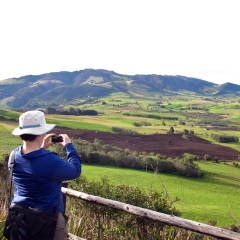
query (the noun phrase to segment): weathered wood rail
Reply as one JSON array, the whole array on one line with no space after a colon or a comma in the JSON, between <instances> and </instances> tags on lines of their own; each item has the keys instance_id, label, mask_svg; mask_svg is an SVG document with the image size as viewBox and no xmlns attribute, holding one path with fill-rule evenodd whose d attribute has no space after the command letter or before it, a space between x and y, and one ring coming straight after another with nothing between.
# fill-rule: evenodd
<instances>
[{"instance_id":1,"label":"weathered wood rail","mask_svg":"<svg viewBox=\"0 0 240 240\"><path fill-rule=\"evenodd\" d=\"M119 210L132 214L140 216L149 219L161 222L170 225L206 235L226 240L240 240L240 233L235 232L222 228L220 228L201 223L185 219L171 215L165 214L147 209L138 207L120 202L113 200L107 199L97 196L95 196L73 190L63 187L62 188L62 193L67 196L78 198L93 203L102 205Z\"/></svg>"}]
</instances>

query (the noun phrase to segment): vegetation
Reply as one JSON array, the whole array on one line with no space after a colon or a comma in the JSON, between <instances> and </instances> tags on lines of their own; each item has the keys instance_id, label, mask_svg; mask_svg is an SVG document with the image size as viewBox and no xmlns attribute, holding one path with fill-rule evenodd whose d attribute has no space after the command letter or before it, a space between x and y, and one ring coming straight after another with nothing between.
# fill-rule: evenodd
<instances>
[{"instance_id":1,"label":"vegetation","mask_svg":"<svg viewBox=\"0 0 240 240\"><path fill-rule=\"evenodd\" d=\"M141 135L136 131L134 131L130 129L119 128L117 127L112 127L112 132L123 135Z\"/></svg>"},{"instance_id":2,"label":"vegetation","mask_svg":"<svg viewBox=\"0 0 240 240\"><path fill-rule=\"evenodd\" d=\"M142 169L147 169L156 172L178 174L183 176L192 177L203 177L204 173L200 171L197 164L193 162L193 158L188 157L184 158L168 159L164 156L157 154L155 157L142 155L136 152L132 152L128 149L123 149L113 146L106 144L101 140L97 139L92 143L86 141L75 139L73 142L75 147L81 156L82 162L89 164L95 164L111 166L115 166L123 168ZM56 144L55 151L64 158L65 154L63 152L62 148L57 145Z\"/></svg>"},{"instance_id":3,"label":"vegetation","mask_svg":"<svg viewBox=\"0 0 240 240\"><path fill-rule=\"evenodd\" d=\"M66 115L81 116L86 115L93 116L97 116L98 114L98 112L94 110L86 109L88 110L82 110L78 108L75 108L71 107L67 109L58 109L50 107L47 107L45 111L47 114L51 114Z\"/></svg>"},{"instance_id":4,"label":"vegetation","mask_svg":"<svg viewBox=\"0 0 240 240\"><path fill-rule=\"evenodd\" d=\"M84 238L99 239L114 239L118 238L125 239L146 239L146 233L149 239L160 239L181 240L184 235L186 239L205 239L203 235L184 230L179 228L168 226L158 222L147 220L143 218L128 214L92 203L90 203L72 198L67 198L66 211L67 215L70 216L69 227L70 232ZM155 190L156 180L151 184L147 184L145 190L142 190L137 186L127 183L121 183L118 178L117 185L110 181L108 177L99 175L98 180L90 181L83 174L80 178L69 182L68 187L72 189L78 190L89 194L123 202L133 205L143 207L176 216L181 216L181 213L174 206L182 201L177 198L171 200L169 193L164 187L162 191ZM94 171L95 173L92 177L96 176L96 172L93 167L89 166L89 170L85 173L90 177L89 173ZM1 181L5 187L7 184L7 177L1 176ZM238 231L238 227L234 225L227 227L232 230ZM216 225L217 221L212 220L207 223ZM0 224L0 234L3 226L3 221ZM1 219L4 219L4 212L1 212ZM6 156L5 160L4 171L6 173ZM123 172L116 169L121 176ZM205 189L207 183L205 181ZM210 237L207 239L215 239ZM112 176L116 175L114 172ZM143 177L143 171L141 174Z\"/></svg>"},{"instance_id":5,"label":"vegetation","mask_svg":"<svg viewBox=\"0 0 240 240\"><path fill-rule=\"evenodd\" d=\"M132 116L137 117L152 118L158 119L171 120L178 120L178 118L176 117L168 117L155 115L149 114L145 115L147 114L136 114L124 113L125 116Z\"/></svg>"},{"instance_id":6,"label":"vegetation","mask_svg":"<svg viewBox=\"0 0 240 240\"><path fill-rule=\"evenodd\" d=\"M226 136L223 135L211 134L211 137L215 140L220 143L234 142L238 142L239 140L239 138L235 136L228 136L224 135Z\"/></svg>"},{"instance_id":7,"label":"vegetation","mask_svg":"<svg viewBox=\"0 0 240 240\"><path fill-rule=\"evenodd\" d=\"M151 126L152 124L148 122L144 121L142 122L134 122L133 125L137 127L147 126Z\"/></svg>"},{"instance_id":8,"label":"vegetation","mask_svg":"<svg viewBox=\"0 0 240 240\"><path fill-rule=\"evenodd\" d=\"M174 159L167 159L163 156L154 153L147 155L113 148L98 140L91 144L87 142L76 143L84 161L83 168L83 174L78 183L72 182L68 185L76 189L82 180L82 187L86 192L114 199L114 193L124 189L132 194L122 196L121 202L125 198L137 203L138 199L148 199L151 192L160 199L167 202L168 209L174 208L182 217L239 231L240 210L239 205L240 188L239 169L239 159L229 162L222 162L208 154L200 161L194 156L187 155L183 157ZM229 136L237 140L240 136L239 126L240 116L238 104L240 100L230 96L204 96L190 92L170 92L162 94L145 91L137 92L113 93L100 99L90 98L76 99L66 103L58 100L59 104L58 108L68 111L71 107L83 110L96 109L98 116L74 115L65 115L47 114L47 122L55 123L59 126L77 129L84 129L98 131L112 132L124 134L144 134L167 133L170 129L175 133L181 133L183 137L189 140L192 134L203 138L213 143L233 148L239 151L240 147L239 141L226 141L220 142L211 135ZM172 227L160 225L114 211L110 213L109 209L104 208L72 199L68 199L71 232L83 237L91 236L95 240L99 236L103 239L133 239L144 239L144 229L148 229L152 239L156 239L160 229L162 239L177 239L180 235L190 239L203 239L203 236ZM22 143L18 138L11 136L11 132L17 125L19 112L0 110L0 142L1 146L0 155L2 159L15 147ZM192 178L186 177L189 170L188 166L192 166L200 173L204 173L204 177L198 178ZM1 208L5 206L3 192L1 192ZM215 126L215 129L203 130L207 126ZM0 218L4 219L4 213L0 213ZM167 144L173 144L170 138ZM132 167L138 166L137 171ZM49 107L44 104L40 107ZM6 181L6 176L1 175ZM101 167L100 163L106 164ZM57 106L51 105L54 109Z\"/></svg>"}]
</instances>

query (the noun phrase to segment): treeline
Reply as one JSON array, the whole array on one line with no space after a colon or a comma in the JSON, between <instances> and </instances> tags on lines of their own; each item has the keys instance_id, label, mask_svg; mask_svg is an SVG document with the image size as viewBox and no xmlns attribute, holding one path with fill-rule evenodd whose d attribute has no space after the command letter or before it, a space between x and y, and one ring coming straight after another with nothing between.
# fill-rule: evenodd
<instances>
[{"instance_id":1,"label":"treeline","mask_svg":"<svg viewBox=\"0 0 240 240\"><path fill-rule=\"evenodd\" d=\"M115 133L122 135L139 135L141 134L136 131L129 129L120 128L116 127L112 127L112 131Z\"/></svg>"},{"instance_id":2,"label":"treeline","mask_svg":"<svg viewBox=\"0 0 240 240\"><path fill-rule=\"evenodd\" d=\"M133 125L137 127L147 126L151 126L152 124L148 122L142 121L144 122L134 122Z\"/></svg>"},{"instance_id":3,"label":"treeline","mask_svg":"<svg viewBox=\"0 0 240 240\"><path fill-rule=\"evenodd\" d=\"M240 141L239 140L239 138L235 136L227 136L223 135L211 134L211 137L215 140L220 143L236 142Z\"/></svg>"},{"instance_id":4,"label":"treeline","mask_svg":"<svg viewBox=\"0 0 240 240\"><path fill-rule=\"evenodd\" d=\"M86 110L82 110L78 108L75 108L71 107L67 109L56 109L52 107L47 107L45 111L47 114L51 114L68 115L72 115L76 116L87 115L94 116L98 115L98 112L95 110L89 110L91 109Z\"/></svg>"},{"instance_id":5,"label":"treeline","mask_svg":"<svg viewBox=\"0 0 240 240\"><path fill-rule=\"evenodd\" d=\"M168 158L159 154L151 153L150 156L127 149L123 149L113 146L109 144L105 144L102 140L95 139L93 143L79 139L75 139L71 141L73 141L74 145L78 152L81 156L82 162L88 164L95 164L128 168L136 169L153 171L157 173L169 173L176 174L189 177L203 177L204 173L200 171L197 164L193 162L194 157L182 158L176 158L174 159ZM65 154L60 146L56 145L55 147L55 151L64 158Z\"/></svg>"},{"instance_id":6,"label":"treeline","mask_svg":"<svg viewBox=\"0 0 240 240\"><path fill-rule=\"evenodd\" d=\"M178 120L178 117L171 117L161 116L149 114L136 114L130 113L132 114L128 113L124 113L123 115L128 116L140 117L149 118L159 119L170 120Z\"/></svg>"},{"instance_id":7,"label":"treeline","mask_svg":"<svg viewBox=\"0 0 240 240\"><path fill-rule=\"evenodd\" d=\"M179 111L178 114L182 115L189 119L193 119L191 120L195 122L195 124L202 125L220 126L227 126L228 122L226 121L222 122L224 116L207 112L203 113L199 112L195 112Z\"/></svg>"}]
</instances>

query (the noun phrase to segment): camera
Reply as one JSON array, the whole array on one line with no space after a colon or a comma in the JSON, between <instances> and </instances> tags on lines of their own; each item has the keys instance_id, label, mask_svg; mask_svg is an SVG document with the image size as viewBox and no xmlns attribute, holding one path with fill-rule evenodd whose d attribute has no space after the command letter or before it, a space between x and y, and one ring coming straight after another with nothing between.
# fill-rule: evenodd
<instances>
[{"instance_id":1,"label":"camera","mask_svg":"<svg viewBox=\"0 0 240 240\"><path fill-rule=\"evenodd\" d=\"M62 142L63 140L61 136L54 135L56 136L52 136L52 142Z\"/></svg>"}]
</instances>

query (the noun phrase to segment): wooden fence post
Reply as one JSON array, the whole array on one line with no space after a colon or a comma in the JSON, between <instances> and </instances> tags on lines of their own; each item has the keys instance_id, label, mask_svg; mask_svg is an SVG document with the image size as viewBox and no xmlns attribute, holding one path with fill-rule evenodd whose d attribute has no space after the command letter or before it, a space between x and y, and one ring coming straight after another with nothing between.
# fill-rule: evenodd
<instances>
[{"instance_id":1,"label":"wooden fence post","mask_svg":"<svg viewBox=\"0 0 240 240\"><path fill-rule=\"evenodd\" d=\"M240 233L235 232L222 228L220 228L197 222L185 219L172 215L165 214L151 210L134 206L129 204L124 203L113 200L107 199L97 196L90 195L82 192L80 192L63 187L62 190L63 194L97 204L98 204L115 209L126 212L131 214L140 216L145 218L150 219L164 223L170 225L200 233L206 235L226 240L240 240Z\"/></svg>"}]
</instances>

